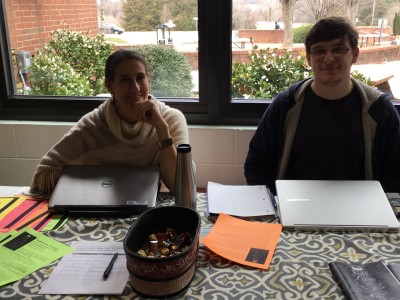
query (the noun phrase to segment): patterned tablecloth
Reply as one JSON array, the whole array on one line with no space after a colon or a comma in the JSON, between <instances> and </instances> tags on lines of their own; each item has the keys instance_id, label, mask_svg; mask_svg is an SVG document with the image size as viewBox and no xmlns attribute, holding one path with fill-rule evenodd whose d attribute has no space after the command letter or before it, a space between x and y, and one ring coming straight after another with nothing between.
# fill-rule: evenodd
<instances>
[{"instance_id":1,"label":"patterned tablecloth","mask_svg":"<svg viewBox=\"0 0 400 300\"><path fill-rule=\"evenodd\" d=\"M307 232L295 232L283 231L278 244L269 269L265 271L236 264L215 254L203 246L199 251L197 272L189 288L177 299L315 299L344 299L343 294L333 279L328 267L329 262L337 260L352 263L364 263L376 261L391 262L400 262L400 233L339 233ZM50 237L67 244L77 240L116 241L122 241L131 225L135 222L136 217L123 219L102 219L71 218L64 227L59 230L44 233ZM38 291L57 265L57 261L20 280L10 284L0 289L0 299L142 299L131 290L128 282L121 297L113 296L83 296L79 297L73 296L38 295ZM206 233L214 224L206 218L206 197L205 193L198 193L197 198L197 208L202 218L202 228ZM174 198L166 194L160 194L159 205L163 206L173 204Z\"/></svg>"}]
</instances>

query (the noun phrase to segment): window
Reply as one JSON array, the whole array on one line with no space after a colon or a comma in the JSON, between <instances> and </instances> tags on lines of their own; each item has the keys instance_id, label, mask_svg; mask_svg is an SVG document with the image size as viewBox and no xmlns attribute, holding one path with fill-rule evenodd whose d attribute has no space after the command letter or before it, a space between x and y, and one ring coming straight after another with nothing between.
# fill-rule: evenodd
<instances>
[{"instance_id":1,"label":"window","mask_svg":"<svg viewBox=\"0 0 400 300\"><path fill-rule=\"evenodd\" d=\"M181 98L177 97L163 97L158 99L167 102L170 106L180 109L185 115L189 124L253 125L257 124L270 101L266 100L246 99L232 99L231 75L232 71L232 49L248 48L249 43L246 38L241 38L233 27L232 22L238 22L235 16L239 15L237 9L243 1L233 0L198 0L198 15L192 18L193 24L198 32L198 97ZM67 121L76 121L83 115L99 105L107 97L63 96L31 96L18 95L15 83L18 75L14 69L13 56L11 55L10 30L11 19L16 17L8 10L8 6L17 1L0 1L1 12L0 17L0 119ZM111 26L108 25L107 30L118 37L122 30L113 32ZM95 4L100 1L92 0L81 1ZM161 39L170 39L167 33L166 36L157 36ZM263 14L271 8L261 7ZM283 23L279 21L280 30L282 30ZM35 15L31 18L37 18L41 16Z\"/></svg>"},{"instance_id":2,"label":"window","mask_svg":"<svg viewBox=\"0 0 400 300\"><path fill-rule=\"evenodd\" d=\"M183 112L190 124L233 124L237 125L256 124L266 107L265 101L251 101L253 105L249 105L249 101L231 101L231 90L230 86L231 74L231 28L232 5L230 0L215 1L211 0L198 1L198 15L193 20L198 30L199 41L198 46L199 98L158 98ZM1 1L1 57L0 94L1 98L0 117L4 119L67 121L76 121L85 113L97 106L107 98L92 97L38 96L31 95L27 96L17 94L15 83L18 75L11 71L14 65L12 60L10 40L7 11L7 5L11 5L12 1Z\"/></svg>"}]
</instances>

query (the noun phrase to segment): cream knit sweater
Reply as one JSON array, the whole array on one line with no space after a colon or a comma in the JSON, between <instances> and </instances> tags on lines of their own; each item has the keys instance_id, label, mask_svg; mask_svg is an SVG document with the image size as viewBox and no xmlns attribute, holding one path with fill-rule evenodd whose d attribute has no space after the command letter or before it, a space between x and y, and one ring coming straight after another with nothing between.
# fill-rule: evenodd
<instances>
[{"instance_id":1,"label":"cream knit sweater","mask_svg":"<svg viewBox=\"0 0 400 300\"><path fill-rule=\"evenodd\" d=\"M139 122L133 125L128 124L121 120L116 111L113 101L109 99L97 108L82 117L59 142L50 149L41 159L33 177L31 187L31 192L50 194L56 185L62 169L66 165L97 165L104 164L153 165L159 165L160 152L156 142L158 138L156 130L147 123ZM179 110L174 109L151 97L150 101L154 101L162 116L169 125L169 129L175 145L183 143L189 143L188 129L185 117Z\"/></svg>"}]
</instances>

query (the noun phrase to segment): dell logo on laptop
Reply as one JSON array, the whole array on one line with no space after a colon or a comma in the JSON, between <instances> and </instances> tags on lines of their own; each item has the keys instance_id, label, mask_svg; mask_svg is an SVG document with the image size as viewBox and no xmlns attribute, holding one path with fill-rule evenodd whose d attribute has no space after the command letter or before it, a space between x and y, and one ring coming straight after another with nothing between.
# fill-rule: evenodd
<instances>
[{"instance_id":1,"label":"dell logo on laptop","mask_svg":"<svg viewBox=\"0 0 400 300\"><path fill-rule=\"evenodd\" d=\"M101 185L103 188L109 188L113 186L113 182L108 180L106 180L102 182Z\"/></svg>"}]
</instances>

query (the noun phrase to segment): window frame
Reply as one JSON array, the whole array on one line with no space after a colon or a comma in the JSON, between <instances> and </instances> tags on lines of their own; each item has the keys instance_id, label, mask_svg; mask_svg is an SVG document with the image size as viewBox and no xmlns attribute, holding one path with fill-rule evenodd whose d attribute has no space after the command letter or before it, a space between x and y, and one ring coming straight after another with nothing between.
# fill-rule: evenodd
<instances>
[{"instance_id":1,"label":"window frame","mask_svg":"<svg viewBox=\"0 0 400 300\"><path fill-rule=\"evenodd\" d=\"M232 0L198 0L199 62L199 99L159 98L167 104L180 110L184 113L189 124L218 125L256 125L265 109L270 101L258 100L245 100L231 101L231 38ZM6 25L7 24L4 1L1 1L1 22L0 26L1 32L0 66L2 71L0 75L0 119L10 120L51 121L77 121L81 116L99 106L107 98L50 96L30 96L12 95L13 77L10 47Z\"/></svg>"},{"instance_id":2,"label":"window frame","mask_svg":"<svg viewBox=\"0 0 400 300\"><path fill-rule=\"evenodd\" d=\"M198 0L198 22L199 44L198 54L199 84L199 98L160 98L158 99L183 112L189 124L198 125L230 125L243 126L248 125L253 126L257 125L261 117L272 100L236 100L231 98L232 53L231 49L232 17L232 0ZM49 96L28 96L12 95L13 77L10 44L6 25L7 23L4 0L0 4L0 119L7 120L46 121L77 121L81 116L97 107L106 100L106 98ZM400 105L398 100L395 106L400 113Z\"/></svg>"}]
</instances>

